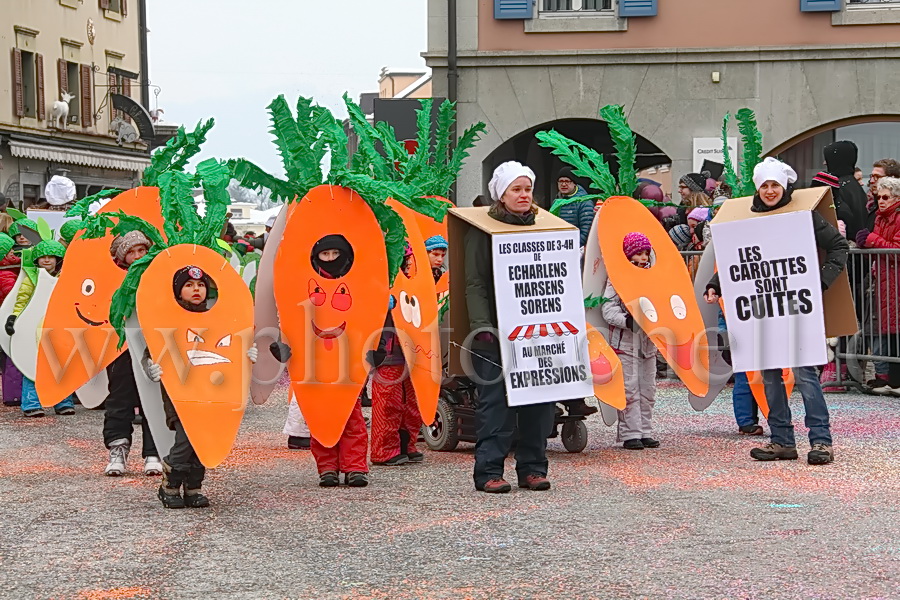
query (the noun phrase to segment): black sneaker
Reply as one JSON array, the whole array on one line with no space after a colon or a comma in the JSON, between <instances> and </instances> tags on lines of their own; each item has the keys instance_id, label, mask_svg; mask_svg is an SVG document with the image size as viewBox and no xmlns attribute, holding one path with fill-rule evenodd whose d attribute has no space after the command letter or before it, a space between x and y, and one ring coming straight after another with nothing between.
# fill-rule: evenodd
<instances>
[{"instance_id":1,"label":"black sneaker","mask_svg":"<svg viewBox=\"0 0 900 600\"><path fill-rule=\"evenodd\" d=\"M406 464L410 461L406 454L399 454L383 462L374 462L371 464L382 466L398 466Z\"/></svg>"},{"instance_id":2,"label":"black sneaker","mask_svg":"<svg viewBox=\"0 0 900 600\"><path fill-rule=\"evenodd\" d=\"M209 507L210 503L207 497L198 491L191 491L185 490L184 501L185 507L194 508L202 508Z\"/></svg>"},{"instance_id":3,"label":"black sneaker","mask_svg":"<svg viewBox=\"0 0 900 600\"><path fill-rule=\"evenodd\" d=\"M310 449L311 442L309 437L293 436L288 436L287 447L294 450L301 449Z\"/></svg>"},{"instance_id":4,"label":"black sneaker","mask_svg":"<svg viewBox=\"0 0 900 600\"><path fill-rule=\"evenodd\" d=\"M635 450L644 450L644 445L640 439L632 439L624 442L623 447L624 449Z\"/></svg>"},{"instance_id":5,"label":"black sneaker","mask_svg":"<svg viewBox=\"0 0 900 600\"><path fill-rule=\"evenodd\" d=\"M340 484L339 474L335 471L327 471L320 474L319 487L336 487Z\"/></svg>"},{"instance_id":6,"label":"black sneaker","mask_svg":"<svg viewBox=\"0 0 900 600\"><path fill-rule=\"evenodd\" d=\"M186 508L184 500L180 494L178 489L169 490L161 485L158 489L158 497L165 508L176 509Z\"/></svg>"},{"instance_id":7,"label":"black sneaker","mask_svg":"<svg viewBox=\"0 0 900 600\"><path fill-rule=\"evenodd\" d=\"M44 417L45 413L43 409L33 409L22 412L24 416L30 418L37 418Z\"/></svg>"},{"instance_id":8,"label":"black sneaker","mask_svg":"<svg viewBox=\"0 0 900 600\"><path fill-rule=\"evenodd\" d=\"M764 431L762 427L756 423L752 425L747 425L739 427L739 433L743 435L758 436L763 435Z\"/></svg>"},{"instance_id":9,"label":"black sneaker","mask_svg":"<svg viewBox=\"0 0 900 600\"><path fill-rule=\"evenodd\" d=\"M810 465L820 465L832 463L834 460L834 452L832 446L821 443L813 444L807 458Z\"/></svg>"},{"instance_id":10,"label":"black sneaker","mask_svg":"<svg viewBox=\"0 0 900 600\"><path fill-rule=\"evenodd\" d=\"M761 461L790 460L796 460L798 456L796 447L783 446L776 443L770 443L762 447L754 448L750 451L751 457L756 460Z\"/></svg>"},{"instance_id":11,"label":"black sneaker","mask_svg":"<svg viewBox=\"0 0 900 600\"><path fill-rule=\"evenodd\" d=\"M419 452L411 452L406 455L408 458L409 463L422 463L424 460L424 454Z\"/></svg>"},{"instance_id":12,"label":"black sneaker","mask_svg":"<svg viewBox=\"0 0 900 600\"><path fill-rule=\"evenodd\" d=\"M368 478L366 473L360 472L350 472L345 475L345 484L350 487L365 487L369 484Z\"/></svg>"},{"instance_id":13,"label":"black sneaker","mask_svg":"<svg viewBox=\"0 0 900 600\"><path fill-rule=\"evenodd\" d=\"M657 439L649 438L641 438L641 442L644 448L656 448L660 447L660 443Z\"/></svg>"},{"instance_id":14,"label":"black sneaker","mask_svg":"<svg viewBox=\"0 0 900 600\"><path fill-rule=\"evenodd\" d=\"M62 415L67 416L76 414L75 407L63 407L65 408L55 409L55 413L58 415Z\"/></svg>"}]
</instances>

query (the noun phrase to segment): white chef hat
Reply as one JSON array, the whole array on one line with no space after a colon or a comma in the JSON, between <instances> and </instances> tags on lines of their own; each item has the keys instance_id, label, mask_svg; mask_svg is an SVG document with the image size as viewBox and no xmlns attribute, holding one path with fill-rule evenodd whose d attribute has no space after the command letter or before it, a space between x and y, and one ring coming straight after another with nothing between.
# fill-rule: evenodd
<instances>
[{"instance_id":1,"label":"white chef hat","mask_svg":"<svg viewBox=\"0 0 900 600\"><path fill-rule=\"evenodd\" d=\"M775 181L780 184L783 188L787 188L788 184L796 182L798 177L796 172L789 165L771 157L767 157L764 161L756 165L754 169L753 178L754 184L758 190L766 181Z\"/></svg>"},{"instance_id":2,"label":"white chef hat","mask_svg":"<svg viewBox=\"0 0 900 600\"><path fill-rule=\"evenodd\" d=\"M277 215L272 215L266 220L265 225L267 227L273 227L277 219Z\"/></svg>"},{"instance_id":3,"label":"white chef hat","mask_svg":"<svg viewBox=\"0 0 900 600\"><path fill-rule=\"evenodd\" d=\"M503 163L496 168L489 183L489 190L491 198L495 201L499 201L509 186L518 178L524 176L529 178L533 185L536 177L534 173L530 168L515 161L509 161Z\"/></svg>"},{"instance_id":4,"label":"white chef hat","mask_svg":"<svg viewBox=\"0 0 900 600\"><path fill-rule=\"evenodd\" d=\"M76 192L76 187L72 180L60 175L54 175L47 184L45 188L45 198L50 205L57 206L65 204L74 200Z\"/></svg>"}]
</instances>

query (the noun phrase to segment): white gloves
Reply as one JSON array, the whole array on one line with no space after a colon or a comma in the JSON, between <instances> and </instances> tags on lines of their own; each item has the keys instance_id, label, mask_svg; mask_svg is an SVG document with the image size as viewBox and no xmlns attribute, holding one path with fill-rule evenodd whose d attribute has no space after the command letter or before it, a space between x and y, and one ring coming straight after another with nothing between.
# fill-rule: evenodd
<instances>
[{"instance_id":1,"label":"white gloves","mask_svg":"<svg viewBox=\"0 0 900 600\"><path fill-rule=\"evenodd\" d=\"M163 373L161 365L155 363L149 362L147 369L147 374L150 379L154 382L159 382Z\"/></svg>"},{"instance_id":2,"label":"white gloves","mask_svg":"<svg viewBox=\"0 0 900 600\"><path fill-rule=\"evenodd\" d=\"M254 344L247 352L247 356L251 363L256 364L258 357L258 347Z\"/></svg>"}]
</instances>

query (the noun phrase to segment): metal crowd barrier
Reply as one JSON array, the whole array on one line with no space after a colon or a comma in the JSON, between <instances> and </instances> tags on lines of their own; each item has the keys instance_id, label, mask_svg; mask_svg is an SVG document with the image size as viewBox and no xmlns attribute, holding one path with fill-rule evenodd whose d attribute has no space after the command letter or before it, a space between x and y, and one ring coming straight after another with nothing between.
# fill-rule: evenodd
<instances>
[{"instance_id":1,"label":"metal crowd barrier","mask_svg":"<svg viewBox=\"0 0 900 600\"><path fill-rule=\"evenodd\" d=\"M886 379L888 363L900 363L900 249L864 249L852 248L850 252L847 268L860 330L853 336L839 338L834 349L838 385L853 385L861 387L870 377L872 369L876 375ZM681 252L693 279L702 251L690 250ZM842 369L843 364L847 367L848 381ZM882 328L883 320L890 321Z\"/></svg>"}]
</instances>

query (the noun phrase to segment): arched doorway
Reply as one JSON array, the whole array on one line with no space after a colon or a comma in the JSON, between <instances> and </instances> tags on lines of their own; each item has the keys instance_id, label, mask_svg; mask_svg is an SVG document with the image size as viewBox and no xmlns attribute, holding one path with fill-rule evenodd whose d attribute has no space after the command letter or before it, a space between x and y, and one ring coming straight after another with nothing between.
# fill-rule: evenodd
<instances>
[{"instance_id":1,"label":"arched doorway","mask_svg":"<svg viewBox=\"0 0 900 600\"><path fill-rule=\"evenodd\" d=\"M823 150L826 145L838 140L849 140L854 142L859 150L857 165L863 171L863 183L865 187L873 162L883 158L891 158L900 159L900 115L868 115L831 122L794 137L774 148L768 155L776 156L794 167L803 185L808 185L816 173L825 169Z\"/></svg>"},{"instance_id":2,"label":"arched doorway","mask_svg":"<svg viewBox=\"0 0 900 600\"><path fill-rule=\"evenodd\" d=\"M545 123L528 129L507 140L493 151L482 163L483 189L487 189L487 184L496 166L506 161L516 160L525 164L534 170L537 177L535 199L544 208L549 207L556 195L556 175L563 164L559 159L551 154L549 150L539 146L535 137L535 132L553 129L574 140L596 150L604 156L615 174L618 168L608 126L605 121L594 119L562 119ZM641 170L671 164L671 160L658 146L636 133L637 151L637 170ZM578 182L586 187L585 182Z\"/></svg>"}]
</instances>

